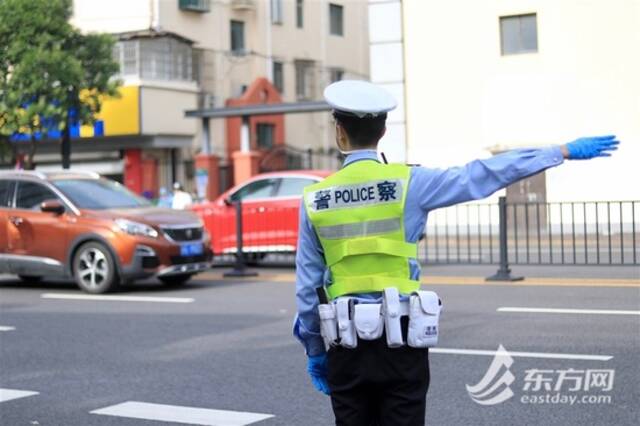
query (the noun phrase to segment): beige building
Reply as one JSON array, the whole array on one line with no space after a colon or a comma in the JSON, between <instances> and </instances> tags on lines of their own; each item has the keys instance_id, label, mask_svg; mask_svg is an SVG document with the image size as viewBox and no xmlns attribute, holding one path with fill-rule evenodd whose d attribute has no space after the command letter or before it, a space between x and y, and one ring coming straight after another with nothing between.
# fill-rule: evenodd
<instances>
[{"instance_id":1,"label":"beige building","mask_svg":"<svg viewBox=\"0 0 640 426\"><path fill-rule=\"evenodd\" d=\"M508 148L547 145L573 141L576 137L616 133L622 142L620 149L613 157L585 162L575 162L547 171L547 201L640 199L640 175L637 164L640 150L640 0L483 0L459 0L437 1L407 0L402 4L405 51L407 158L409 162L439 167L458 165L478 157L489 157L491 148Z\"/></svg>"},{"instance_id":2,"label":"beige building","mask_svg":"<svg viewBox=\"0 0 640 426\"><path fill-rule=\"evenodd\" d=\"M323 87L337 79L368 79L369 47L367 27L367 2L355 0L114 0L107 1L75 0L72 23L84 31L110 32L120 37L115 54L120 63L125 88L136 88L139 121L120 133L110 131L109 117L105 117L104 135L133 140L145 139L143 159L154 158L158 164L159 181L165 186L173 180L191 177L190 161L201 148L200 122L184 117L184 111L199 108L222 108L229 99L239 97L249 85L259 77L266 77L276 86L284 102L291 102L321 99ZM285 116L284 144L299 149L314 149L314 167L330 167L334 163L328 154L333 145L333 128L327 112ZM229 162L225 119L210 122L212 151L221 157L223 165ZM252 133L252 147L267 150L273 145L273 135Z\"/></svg>"}]
</instances>

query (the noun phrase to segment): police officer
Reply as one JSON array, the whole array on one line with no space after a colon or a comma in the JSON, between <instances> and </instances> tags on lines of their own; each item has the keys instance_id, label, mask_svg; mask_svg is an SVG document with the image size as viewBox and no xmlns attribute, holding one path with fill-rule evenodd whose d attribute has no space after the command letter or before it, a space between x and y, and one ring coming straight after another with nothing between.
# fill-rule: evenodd
<instances>
[{"instance_id":1,"label":"police officer","mask_svg":"<svg viewBox=\"0 0 640 426\"><path fill-rule=\"evenodd\" d=\"M565 145L538 149L520 149L444 170L382 163L378 160L377 145L385 130L386 113L396 107L395 99L383 89L367 82L346 80L331 84L324 91L325 100L332 106L338 148L346 157L342 169L321 182L306 188L300 211L299 237L296 261L296 296L298 313L295 320L293 333L302 343L308 357L308 372L315 387L330 396L337 425L423 425L429 377L428 349L406 345L407 319L403 316L401 321L404 345L391 348L384 336L371 340L357 338L357 346L345 347L338 338L327 346L320 332L319 301L325 293L332 300L349 297L351 309L344 318L345 324L352 319L353 307L380 303L385 289L396 288L404 302L419 289L420 266L417 260L417 242L424 229L428 213L435 209L485 197L521 179L562 163L564 159L586 159L610 155L619 142L612 136L581 138Z\"/></svg>"}]
</instances>

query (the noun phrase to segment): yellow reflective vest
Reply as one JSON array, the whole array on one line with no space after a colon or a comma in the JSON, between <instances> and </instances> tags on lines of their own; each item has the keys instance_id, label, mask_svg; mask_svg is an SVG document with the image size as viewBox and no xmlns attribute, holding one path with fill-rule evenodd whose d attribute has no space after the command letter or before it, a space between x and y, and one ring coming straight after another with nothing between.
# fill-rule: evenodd
<instances>
[{"instance_id":1,"label":"yellow reflective vest","mask_svg":"<svg viewBox=\"0 0 640 426\"><path fill-rule=\"evenodd\" d=\"M410 172L410 166L394 164L382 164L373 160L362 160L351 164L318 183L307 187L304 192L304 204L309 218L318 236L323 249L326 263L331 273L331 283L327 289L331 299L347 294L379 292L389 287L396 287L400 293L408 294L419 289L419 281L410 279L409 258L417 258L417 244L405 242L404 210L407 194Z\"/></svg>"}]
</instances>

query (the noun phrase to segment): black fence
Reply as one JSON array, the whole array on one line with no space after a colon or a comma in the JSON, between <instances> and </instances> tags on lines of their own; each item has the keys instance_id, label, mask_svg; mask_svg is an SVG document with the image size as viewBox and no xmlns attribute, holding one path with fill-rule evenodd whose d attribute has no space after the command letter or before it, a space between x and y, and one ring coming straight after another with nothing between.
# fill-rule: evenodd
<instances>
[{"instance_id":1,"label":"black fence","mask_svg":"<svg viewBox=\"0 0 640 426\"><path fill-rule=\"evenodd\" d=\"M640 265L640 201L573 202L551 203L508 203L502 197L499 204L464 204L433 211L429 215L425 232L419 243L418 258L423 264L476 264L499 265L506 268L508 264L525 265ZM214 238L226 235L227 242L214 261L220 265L238 264L288 266L294 265L296 237L294 228L297 217L298 202L288 209L280 207L274 212L251 205L234 205L229 208L241 209L225 220L215 219L217 228L212 231Z\"/></svg>"},{"instance_id":2,"label":"black fence","mask_svg":"<svg viewBox=\"0 0 640 426\"><path fill-rule=\"evenodd\" d=\"M506 251L508 263L524 265L636 265L640 263L638 228L640 221L640 201L608 201L600 202L516 203L505 203L506 223ZM500 204L464 204L431 212L428 219L425 236L420 245L419 257L425 264L498 264L500 260Z\"/></svg>"}]
</instances>

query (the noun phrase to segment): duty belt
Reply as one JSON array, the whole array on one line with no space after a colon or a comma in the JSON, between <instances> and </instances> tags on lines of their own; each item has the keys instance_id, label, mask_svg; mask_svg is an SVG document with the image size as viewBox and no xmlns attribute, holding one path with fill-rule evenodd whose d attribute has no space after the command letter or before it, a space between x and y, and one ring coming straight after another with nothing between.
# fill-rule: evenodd
<instances>
[{"instance_id":1,"label":"duty belt","mask_svg":"<svg viewBox=\"0 0 640 426\"><path fill-rule=\"evenodd\" d=\"M384 330L386 336L386 340L389 347L398 347L406 345L416 348L434 347L438 340L439 319L441 311L441 302L436 293L431 291L415 291L410 295L408 300L400 300L398 289L394 287L384 289L382 303L367 303L348 296L339 297L330 303L325 300L319 306L321 332L327 348L338 345L348 348L356 348L358 339L367 340L374 340L382 337ZM408 316L409 324L405 342L402 331L401 320L402 316Z\"/></svg>"}]
</instances>

